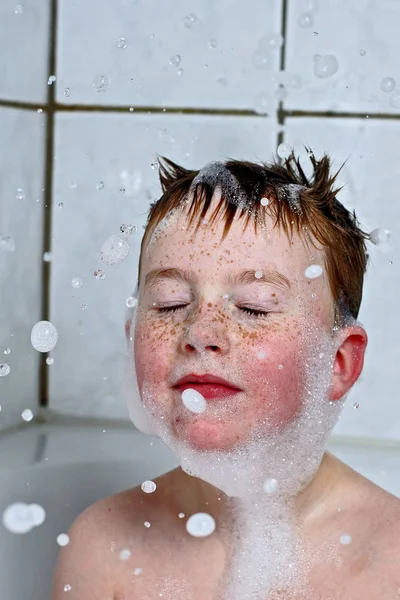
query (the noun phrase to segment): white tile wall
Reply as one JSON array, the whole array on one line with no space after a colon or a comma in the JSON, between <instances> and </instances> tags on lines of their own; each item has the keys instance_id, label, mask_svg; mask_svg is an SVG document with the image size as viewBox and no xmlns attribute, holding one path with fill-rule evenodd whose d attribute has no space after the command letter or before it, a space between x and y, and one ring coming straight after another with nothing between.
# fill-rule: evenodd
<instances>
[{"instance_id":1,"label":"white tile wall","mask_svg":"<svg viewBox=\"0 0 400 600\"><path fill-rule=\"evenodd\" d=\"M165 155L189 168L200 168L209 161L231 156L262 160L269 156L275 147L276 135L274 121L264 117L218 117L208 116L87 114L61 114L57 116L53 235L53 263L51 319L59 330L59 340L53 354L55 361L50 367L50 407L65 414L118 418L128 418L121 387L125 345L124 332L125 300L135 290L139 249L150 200L160 196L157 171L151 168L156 152ZM130 255L122 264L107 268L99 259L101 245L110 235L118 233L122 223L135 224L139 229L131 237L132 245ZM74 289L71 284L73 277L82 277L84 284L80 289ZM96 268L102 268L106 274L105 280L96 280L93 274ZM105 189L97 190L98 182L103 182ZM65 205L62 209L56 205L61 202Z\"/></svg>"},{"instance_id":2,"label":"white tile wall","mask_svg":"<svg viewBox=\"0 0 400 600\"><path fill-rule=\"evenodd\" d=\"M281 31L281 0L250 0L234 3L230 0L204 0L200 1L174 0L173 4L160 0L87 0L78 2L59 0L58 38L57 93L58 101L66 104L137 105L220 108L256 108L267 103L269 112L277 102L273 92L277 85L270 80L279 66L279 52L272 53L267 69L258 69L259 61L264 64L264 54L253 55L258 48L261 38ZM197 18L197 26L185 27L184 18L192 14ZM179 67L171 66L170 59L178 55L182 58Z\"/></svg>"},{"instance_id":3,"label":"white tile wall","mask_svg":"<svg viewBox=\"0 0 400 600\"><path fill-rule=\"evenodd\" d=\"M48 76L49 28L50 0L1 0L0 5L0 99L42 103L46 100L48 85Z\"/></svg>"},{"instance_id":4,"label":"white tile wall","mask_svg":"<svg viewBox=\"0 0 400 600\"><path fill-rule=\"evenodd\" d=\"M300 89L291 91L285 102L285 108L312 111L331 110L335 111L400 113L400 96L397 109L390 104L391 94L383 92L380 87L382 78L393 77L398 83L396 94L400 88L400 64L398 58L400 50L400 38L398 34L398 26L400 19L400 3L389 0L359 0L352 2L345 0L288 0L286 47L286 69L302 78L303 84ZM314 75L314 55L334 55L339 63L338 72L329 78L319 78ZM305 13L312 17L312 24L307 28L300 27L299 20Z\"/></svg>"},{"instance_id":5,"label":"white tile wall","mask_svg":"<svg viewBox=\"0 0 400 600\"><path fill-rule=\"evenodd\" d=\"M371 259L364 285L363 300L359 317L367 332L369 339L363 373L350 394L341 419L334 433L345 435L400 439L400 407L398 397L398 378L400 322L398 316L398 302L400 274L400 218L398 165L400 161L400 147L398 141L400 133L400 122L391 120L323 118L289 118L286 125L285 140L300 151L302 144L310 145L317 156L326 150L334 159L334 168L339 168L344 161L348 160L340 176L340 182L347 184L337 197L346 207L354 209L363 229L369 232L376 228L389 229L392 233L386 254L381 247L366 243ZM359 403L359 409L353 408L354 403Z\"/></svg>"},{"instance_id":6,"label":"white tile wall","mask_svg":"<svg viewBox=\"0 0 400 600\"><path fill-rule=\"evenodd\" d=\"M0 363L7 363L11 369L9 375L0 377L0 429L22 422L21 413L26 407L37 413L39 353L31 347L30 336L32 327L40 318L41 287L43 194L44 152L44 116L35 112L0 108L0 315ZM7 347L11 350L11 354L3 354ZM13 242L4 240L5 236L12 238Z\"/></svg>"}]
</instances>

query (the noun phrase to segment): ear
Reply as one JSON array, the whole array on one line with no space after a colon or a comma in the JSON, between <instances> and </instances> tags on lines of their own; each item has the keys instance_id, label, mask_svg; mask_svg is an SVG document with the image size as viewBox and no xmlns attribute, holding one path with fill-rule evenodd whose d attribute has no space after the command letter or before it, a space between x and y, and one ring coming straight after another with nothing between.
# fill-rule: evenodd
<instances>
[{"instance_id":1,"label":"ear","mask_svg":"<svg viewBox=\"0 0 400 600\"><path fill-rule=\"evenodd\" d=\"M364 329L360 326L350 326L345 328L337 334L340 344L337 350L333 366L333 374L329 397L332 400L339 400L348 392L360 376L363 368L365 351L368 343L368 337Z\"/></svg>"}]
</instances>

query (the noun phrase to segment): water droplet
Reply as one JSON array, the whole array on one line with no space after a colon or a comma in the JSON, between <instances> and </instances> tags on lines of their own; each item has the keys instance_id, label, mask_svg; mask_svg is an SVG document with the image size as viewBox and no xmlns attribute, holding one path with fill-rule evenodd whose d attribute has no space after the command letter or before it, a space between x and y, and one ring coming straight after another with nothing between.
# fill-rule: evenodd
<instances>
[{"instance_id":1,"label":"water droplet","mask_svg":"<svg viewBox=\"0 0 400 600\"><path fill-rule=\"evenodd\" d=\"M191 536L198 537L206 537L210 535L214 532L216 524L214 518L207 513L198 512L190 516L186 523L186 529Z\"/></svg>"},{"instance_id":2,"label":"water droplet","mask_svg":"<svg viewBox=\"0 0 400 600\"><path fill-rule=\"evenodd\" d=\"M196 15L192 13L184 17L183 21L185 26L189 29L194 29L198 27L200 23L200 21Z\"/></svg>"},{"instance_id":3,"label":"water droplet","mask_svg":"<svg viewBox=\"0 0 400 600\"><path fill-rule=\"evenodd\" d=\"M397 109L400 109L400 91L395 91L390 98L390 102L391 106Z\"/></svg>"},{"instance_id":4,"label":"water droplet","mask_svg":"<svg viewBox=\"0 0 400 600\"><path fill-rule=\"evenodd\" d=\"M182 68L178 68L176 72L177 75L180 76L183 74L184 70Z\"/></svg>"},{"instance_id":5,"label":"water droplet","mask_svg":"<svg viewBox=\"0 0 400 600\"><path fill-rule=\"evenodd\" d=\"M338 61L335 56L331 55L324 55L322 56L318 55L314 58L315 60L314 71L314 75L319 78L326 78L330 77L336 73L338 69L339 65Z\"/></svg>"},{"instance_id":6,"label":"water droplet","mask_svg":"<svg viewBox=\"0 0 400 600\"><path fill-rule=\"evenodd\" d=\"M271 60L271 56L269 52L262 48L258 48L252 55L252 64L256 69L263 70L268 69L272 65Z\"/></svg>"},{"instance_id":7,"label":"water droplet","mask_svg":"<svg viewBox=\"0 0 400 600\"><path fill-rule=\"evenodd\" d=\"M154 170L158 170L159 168L159 164L158 162L155 162L151 163L151 168Z\"/></svg>"},{"instance_id":8,"label":"water droplet","mask_svg":"<svg viewBox=\"0 0 400 600\"><path fill-rule=\"evenodd\" d=\"M390 77L385 77L381 82L380 86L382 91L388 93L392 92L395 90L396 86L396 82L394 78Z\"/></svg>"},{"instance_id":9,"label":"water droplet","mask_svg":"<svg viewBox=\"0 0 400 600\"><path fill-rule=\"evenodd\" d=\"M70 92L71 92L70 88L67 87L63 92L63 95L66 97L70 97Z\"/></svg>"},{"instance_id":10,"label":"water droplet","mask_svg":"<svg viewBox=\"0 0 400 600\"><path fill-rule=\"evenodd\" d=\"M272 34L262 37L259 43L259 46L268 50L275 51L277 50L283 45L284 39L282 35L278 33L279 34Z\"/></svg>"},{"instance_id":11,"label":"water droplet","mask_svg":"<svg viewBox=\"0 0 400 600\"><path fill-rule=\"evenodd\" d=\"M350 535L348 534L343 534L340 538L340 543L344 545L347 545L351 543L352 539Z\"/></svg>"},{"instance_id":12,"label":"water droplet","mask_svg":"<svg viewBox=\"0 0 400 600\"><path fill-rule=\"evenodd\" d=\"M83 281L80 277L76 277L72 279L71 283L73 288L77 289L81 288L83 285Z\"/></svg>"},{"instance_id":13,"label":"water droplet","mask_svg":"<svg viewBox=\"0 0 400 600\"><path fill-rule=\"evenodd\" d=\"M14 10L14 13L17 14L21 14L23 13L24 9L22 5L17 5Z\"/></svg>"},{"instance_id":14,"label":"water droplet","mask_svg":"<svg viewBox=\"0 0 400 600\"><path fill-rule=\"evenodd\" d=\"M43 112L44 111L40 108L37 110L37 114L38 112L39 114Z\"/></svg>"},{"instance_id":15,"label":"water droplet","mask_svg":"<svg viewBox=\"0 0 400 600\"><path fill-rule=\"evenodd\" d=\"M64 208L64 204L63 202L59 202L58 205L59 208L62 209Z\"/></svg>"},{"instance_id":16,"label":"water droplet","mask_svg":"<svg viewBox=\"0 0 400 600\"><path fill-rule=\"evenodd\" d=\"M125 49L127 46L126 38L122 37L118 39L117 44L118 48Z\"/></svg>"},{"instance_id":17,"label":"water droplet","mask_svg":"<svg viewBox=\"0 0 400 600\"><path fill-rule=\"evenodd\" d=\"M148 528L151 527L151 523L147 521L145 521L144 524L144 526Z\"/></svg>"},{"instance_id":18,"label":"water droplet","mask_svg":"<svg viewBox=\"0 0 400 600\"><path fill-rule=\"evenodd\" d=\"M0 252L2 251L9 252L13 252L15 249L15 243L14 239L10 236L8 236L0 235Z\"/></svg>"},{"instance_id":19,"label":"water droplet","mask_svg":"<svg viewBox=\"0 0 400 600\"><path fill-rule=\"evenodd\" d=\"M319 265L310 265L305 271L304 273L306 278L313 279L319 277L323 272L323 268Z\"/></svg>"},{"instance_id":20,"label":"water droplet","mask_svg":"<svg viewBox=\"0 0 400 600\"><path fill-rule=\"evenodd\" d=\"M88 307L87 303L83 303L81 306L82 311L83 310L87 310L87 305Z\"/></svg>"},{"instance_id":21,"label":"water droplet","mask_svg":"<svg viewBox=\"0 0 400 600\"><path fill-rule=\"evenodd\" d=\"M157 487L155 482L150 480L146 480L148 481L144 481L141 485L141 489L146 493L153 493L156 489Z\"/></svg>"},{"instance_id":22,"label":"water droplet","mask_svg":"<svg viewBox=\"0 0 400 600\"><path fill-rule=\"evenodd\" d=\"M120 226L120 230L122 234L127 235L131 235L132 233L137 231L137 227L134 225L124 224Z\"/></svg>"},{"instance_id":23,"label":"water droplet","mask_svg":"<svg viewBox=\"0 0 400 600\"><path fill-rule=\"evenodd\" d=\"M140 568L135 568L133 572L134 572L134 574L138 576L139 575L144 571Z\"/></svg>"},{"instance_id":24,"label":"water droplet","mask_svg":"<svg viewBox=\"0 0 400 600\"><path fill-rule=\"evenodd\" d=\"M50 357L47 357L46 360L47 365L51 365L54 364L54 358Z\"/></svg>"},{"instance_id":25,"label":"water droplet","mask_svg":"<svg viewBox=\"0 0 400 600\"><path fill-rule=\"evenodd\" d=\"M252 103L252 107L257 113L262 114L268 114L268 113L271 109L271 100L270 96L266 93L262 92L255 97L253 102Z\"/></svg>"},{"instance_id":26,"label":"water droplet","mask_svg":"<svg viewBox=\"0 0 400 600\"><path fill-rule=\"evenodd\" d=\"M319 36L319 33L315 31L313 33L314 36Z\"/></svg>"},{"instance_id":27,"label":"water droplet","mask_svg":"<svg viewBox=\"0 0 400 600\"><path fill-rule=\"evenodd\" d=\"M291 153L292 150L289 144L285 143L280 143L277 149L277 153L280 158L284 159L288 158Z\"/></svg>"},{"instance_id":28,"label":"water droplet","mask_svg":"<svg viewBox=\"0 0 400 600\"><path fill-rule=\"evenodd\" d=\"M178 514L179 519L180 518L181 519L185 517L185 514L181 512Z\"/></svg>"},{"instance_id":29,"label":"water droplet","mask_svg":"<svg viewBox=\"0 0 400 600\"><path fill-rule=\"evenodd\" d=\"M255 277L256 279L260 279L262 276L262 271L257 270L256 272L255 270Z\"/></svg>"},{"instance_id":30,"label":"water droplet","mask_svg":"<svg viewBox=\"0 0 400 600\"><path fill-rule=\"evenodd\" d=\"M260 358L258 359L263 360L265 357L266 359L266 352L264 351L259 351L257 354L257 358Z\"/></svg>"},{"instance_id":31,"label":"water droplet","mask_svg":"<svg viewBox=\"0 0 400 600\"><path fill-rule=\"evenodd\" d=\"M176 67L180 64L181 60L181 56L179 55L173 55L175 56L171 57L169 62L171 66Z\"/></svg>"},{"instance_id":32,"label":"water droplet","mask_svg":"<svg viewBox=\"0 0 400 600\"><path fill-rule=\"evenodd\" d=\"M126 305L128 308L132 308L136 306L137 304L137 298L131 296L126 299Z\"/></svg>"},{"instance_id":33,"label":"water droplet","mask_svg":"<svg viewBox=\"0 0 400 600\"><path fill-rule=\"evenodd\" d=\"M97 184L96 188L100 191L100 190L104 190L104 183L103 181L99 181Z\"/></svg>"},{"instance_id":34,"label":"water droplet","mask_svg":"<svg viewBox=\"0 0 400 600\"><path fill-rule=\"evenodd\" d=\"M213 49L217 47L217 40L215 39L210 39L208 43L208 48Z\"/></svg>"},{"instance_id":35,"label":"water droplet","mask_svg":"<svg viewBox=\"0 0 400 600\"><path fill-rule=\"evenodd\" d=\"M370 240L374 245L378 245L383 243L387 243L389 240L391 235L391 231L387 229L381 229L380 228L373 230L369 235Z\"/></svg>"},{"instance_id":36,"label":"water droplet","mask_svg":"<svg viewBox=\"0 0 400 600\"><path fill-rule=\"evenodd\" d=\"M224 75L220 75L217 79L217 83L224 87L228 84L228 80L226 76Z\"/></svg>"},{"instance_id":37,"label":"water droplet","mask_svg":"<svg viewBox=\"0 0 400 600\"><path fill-rule=\"evenodd\" d=\"M269 199L265 197L261 198L260 202L262 206L267 206L269 203Z\"/></svg>"},{"instance_id":38,"label":"water droplet","mask_svg":"<svg viewBox=\"0 0 400 600\"><path fill-rule=\"evenodd\" d=\"M7 376L10 372L11 370L10 366L6 363L0 363L0 377L2 377Z\"/></svg>"},{"instance_id":39,"label":"water droplet","mask_svg":"<svg viewBox=\"0 0 400 600\"><path fill-rule=\"evenodd\" d=\"M119 555L120 559L125 561L129 559L131 557L131 553L129 549L122 549Z\"/></svg>"},{"instance_id":40,"label":"water droplet","mask_svg":"<svg viewBox=\"0 0 400 600\"><path fill-rule=\"evenodd\" d=\"M49 86L53 84L56 80L56 76L54 75L50 75L52 76L49 76L48 80L48 84Z\"/></svg>"},{"instance_id":41,"label":"water droplet","mask_svg":"<svg viewBox=\"0 0 400 600\"><path fill-rule=\"evenodd\" d=\"M360 405L359 406L359 402L358 404L357 402L353 404L353 408L356 409L358 409Z\"/></svg>"},{"instance_id":42,"label":"water droplet","mask_svg":"<svg viewBox=\"0 0 400 600\"><path fill-rule=\"evenodd\" d=\"M109 84L109 80L107 76L105 75L98 75L95 79L93 83L93 85L96 89L97 92L104 92L106 91Z\"/></svg>"},{"instance_id":43,"label":"water droplet","mask_svg":"<svg viewBox=\"0 0 400 600\"><path fill-rule=\"evenodd\" d=\"M365 49L361 49L360 51L360 55L363 56L367 55L366 54L366 50Z\"/></svg>"},{"instance_id":44,"label":"water droplet","mask_svg":"<svg viewBox=\"0 0 400 600\"><path fill-rule=\"evenodd\" d=\"M201 393L193 389L189 388L182 392L182 401L184 405L188 410L197 414L203 413L207 409L207 404L205 399Z\"/></svg>"},{"instance_id":45,"label":"water droplet","mask_svg":"<svg viewBox=\"0 0 400 600\"><path fill-rule=\"evenodd\" d=\"M72 588L70 584L65 584L63 590L66 592L71 591Z\"/></svg>"},{"instance_id":46,"label":"water droplet","mask_svg":"<svg viewBox=\"0 0 400 600\"><path fill-rule=\"evenodd\" d=\"M106 275L104 271L102 269L98 269L94 271L94 275L96 279L101 280L105 279Z\"/></svg>"},{"instance_id":47,"label":"water droplet","mask_svg":"<svg viewBox=\"0 0 400 600\"><path fill-rule=\"evenodd\" d=\"M281 363L278 367L279 370L282 370L283 369L283 365Z\"/></svg>"},{"instance_id":48,"label":"water droplet","mask_svg":"<svg viewBox=\"0 0 400 600\"><path fill-rule=\"evenodd\" d=\"M21 416L24 421L28 422L32 420L33 418L33 413L30 409L26 409L22 411Z\"/></svg>"},{"instance_id":49,"label":"water droplet","mask_svg":"<svg viewBox=\"0 0 400 600\"><path fill-rule=\"evenodd\" d=\"M16 192L16 200L24 200L25 198L25 194L23 189L19 188L18 188Z\"/></svg>"},{"instance_id":50,"label":"water droplet","mask_svg":"<svg viewBox=\"0 0 400 600\"><path fill-rule=\"evenodd\" d=\"M43 257L43 261L46 262L51 262L53 257L52 254L52 252L44 252Z\"/></svg>"},{"instance_id":51,"label":"water droplet","mask_svg":"<svg viewBox=\"0 0 400 600\"><path fill-rule=\"evenodd\" d=\"M126 235L121 235L117 234L109 237L104 243L101 249L100 254L100 258L102 262L108 266L111 266L123 262L128 255L130 251L130 246Z\"/></svg>"},{"instance_id":52,"label":"water droplet","mask_svg":"<svg viewBox=\"0 0 400 600\"><path fill-rule=\"evenodd\" d=\"M276 479L274 478L267 478L264 483L263 485L263 489L266 493L270 494L274 493L277 489L278 487L278 483Z\"/></svg>"},{"instance_id":53,"label":"water droplet","mask_svg":"<svg viewBox=\"0 0 400 600\"><path fill-rule=\"evenodd\" d=\"M77 187L77 186L76 182L72 181L71 181L69 185L70 188L72 189L76 189Z\"/></svg>"},{"instance_id":54,"label":"water droplet","mask_svg":"<svg viewBox=\"0 0 400 600\"><path fill-rule=\"evenodd\" d=\"M306 13L299 16L298 23L301 28L306 28L311 27L311 26L313 23L313 16L310 14Z\"/></svg>"},{"instance_id":55,"label":"water droplet","mask_svg":"<svg viewBox=\"0 0 400 600\"><path fill-rule=\"evenodd\" d=\"M11 353L11 349L10 348L6 348L4 351L4 352L5 355L9 355Z\"/></svg>"},{"instance_id":56,"label":"water droplet","mask_svg":"<svg viewBox=\"0 0 400 600\"><path fill-rule=\"evenodd\" d=\"M54 349L57 343L58 339L58 332L55 326L51 322L43 320L44 321L40 321L33 326L31 333L31 341L32 345L37 351L42 352L48 352Z\"/></svg>"}]
</instances>

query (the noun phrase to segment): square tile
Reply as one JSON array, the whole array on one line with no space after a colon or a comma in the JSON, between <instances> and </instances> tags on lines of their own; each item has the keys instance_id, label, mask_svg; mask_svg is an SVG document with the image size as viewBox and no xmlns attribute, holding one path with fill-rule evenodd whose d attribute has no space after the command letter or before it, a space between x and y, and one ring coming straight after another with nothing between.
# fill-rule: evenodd
<instances>
[{"instance_id":1,"label":"square tile","mask_svg":"<svg viewBox=\"0 0 400 600\"><path fill-rule=\"evenodd\" d=\"M127 114L64 113L57 116L53 225L53 245L51 319L59 332L59 340L52 354L56 362L50 366L50 407L65 414L128 419L128 414L122 392L125 344L124 332L125 300L135 290L140 246L150 202L160 196L157 170L152 169L157 153L168 157L189 168L200 168L208 162L229 156L266 161L276 144L276 124L266 117L231 117ZM134 224L138 230L130 236L131 250L126 261L108 268L100 260L100 248L110 236L119 233L121 224ZM101 268L106 274L105 279L96 279L93 272ZM73 288L72 279L80 277L83 282L82 287Z\"/></svg>"},{"instance_id":2,"label":"square tile","mask_svg":"<svg viewBox=\"0 0 400 600\"><path fill-rule=\"evenodd\" d=\"M0 4L0 99L44 103L47 97L48 89L48 69L50 0L43 1L27 0L2 0Z\"/></svg>"},{"instance_id":3,"label":"square tile","mask_svg":"<svg viewBox=\"0 0 400 600\"><path fill-rule=\"evenodd\" d=\"M285 128L285 141L303 155L302 144L310 145L317 158L324 152L328 152L334 160L333 166L334 172L347 160L338 181L346 186L337 197L348 209L354 210L363 230L369 232L378 228L391 230L391 236L387 247L366 242L370 260L364 282L363 299L359 318L367 332L369 340L362 375L350 393L340 421L335 429L334 434L379 438L400 438L400 408L398 400L398 382L397 365L400 359L399 343L400 323L398 316L398 306L400 251L400 210L397 199L399 186L397 169L400 159L400 147L398 143L400 132L400 122L375 119L305 118L289 118ZM353 408L358 403L360 408Z\"/></svg>"},{"instance_id":4,"label":"square tile","mask_svg":"<svg viewBox=\"0 0 400 600\"><path fill-rule=\"evenodd\" d=\"M59 0L58 34L57 101L67 104L112 105L138 106L142 105L211 108L257 109L265 113L275 109L273 75L279 68L279 50L273 52L259 51L260 40L265 36L281 34L281 0L267 0L262 4L257 0L233 4L227 0L206 0L200 3L175 0L173 5L157 0L90 0L72 3L68 0ZM269 41L263 40L264 49Z\"/></svg>"},{"instance_id":5,"label":"square tile","mask_svg":"<svg viewBox=\"0 0 400 600\"><path fill-rule=\"evenodd\" d=\"M387 0L378 3L370 0L324 2L313 0L288 0L286 47L286 70L302 78L301 88L291 90L285 102L285 107L290 110L352 112L360 113L377 112L400 114L400 75L398 61L400 49L400 39L398 33L398 24L400 20L400 3ZM329 63L313 60L316 55L324 56L332 55L338 60L338 71L327 78L317 77L314 73L315 65L319 74L329 74ZM381 88L382 80L389 77L397 80L396 106L391 105L391 93L384 93ZM310 23L308 27L304 27L304 23Z\"/></svg>"},{"instance_id":6,"label":"square tile","mask_svg":"<svg viewBox=\"0 0 400 600\"><path fill-rule=\"evenodd\" d=\"M1 299L0 322L0 363L7 364L11 369L8 375L0 377L0 429L22 422L21 413L24 409L31 409L35 414L38 408L39 376L39 354L31 345L30 336L32 327L41 317L42 224L44 211L43 201L44 151L45 136L44 115L28 111L0 108L0 281Z\"/></svg>"}]
</instances>

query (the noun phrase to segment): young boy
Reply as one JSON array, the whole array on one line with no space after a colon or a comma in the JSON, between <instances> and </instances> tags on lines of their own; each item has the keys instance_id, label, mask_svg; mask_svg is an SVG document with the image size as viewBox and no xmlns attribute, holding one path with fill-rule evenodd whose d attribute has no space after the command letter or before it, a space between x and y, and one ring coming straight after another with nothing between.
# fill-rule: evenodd
<instances>
[{"instance_id":1,"label":"young boy","mask_svg":"<svg viewBox=\"0 0 400 600\"><path fill-rule=\"evenodd\" d=\"M310 152L314 173L309 181L293 153L284 163L257 164L234 160L206 165L201 171L189 171L164 158L159 170L164 195L151 206L140 254L137 307L126 326L134 387L128 400L131 417L140 430L156 435L178 455L180 466L143 487L134 488L101 501L85 510L70 527L70 544L60 551L53 587L53 600L64 598L67 585L69 600L156 600L261 600L274 599L379 600L400 598L400 501L325 451L327 439L339 417L344 401L362 370L368 335L357 320L368 257L364 241L369 236L358 227L357 219L336 200L335 178L326 155L318 162Z\"/></svg>"}]
</instances>

